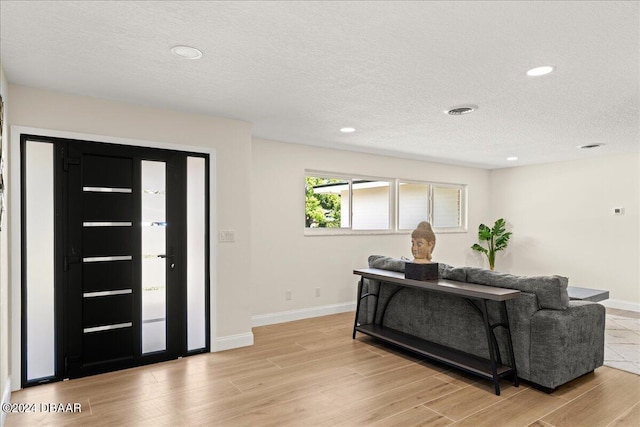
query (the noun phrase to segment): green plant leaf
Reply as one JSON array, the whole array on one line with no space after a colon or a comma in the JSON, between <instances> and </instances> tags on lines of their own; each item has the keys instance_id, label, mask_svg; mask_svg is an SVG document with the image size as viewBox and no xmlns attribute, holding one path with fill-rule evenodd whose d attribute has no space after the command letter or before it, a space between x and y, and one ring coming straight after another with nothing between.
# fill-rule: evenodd
<instances>
[{"instance_id":1,"label":"green plant leaf","mask_svg":"<svg viewBox=\"0 0 640 427\"><path fill-rule=\"evenodd\" d=\"M506 224L505 219L501 218L497 220L496 221L492 231L494 235L495 236L499 236L503 234L506 230Z\"/></svg>"},{"instance_id":2,"label":"green plant leaf","mask_svg":"<svg viewBox=\"0 0 640 427\"><path fill-rule=\"evenodd\" d=\"M486 241L490 240L492 236L493 236L492 231L489 227L484 224L480 224L479 226L478 233L478 239L481 241Z\"/></svg>"},{"instance_id":3,"label":"green plant leaf","mask_svg":"<svg viewBox=\"0 0 640 427\"><path fill-rule=\"evenodd\" d=\"M508 232L496 238L495 245L495 249L496 251L503 250L507 247L509 239L512 233Z\"/></svg>"},{"instance_id":4,"label":"green plant leaf","mask_svg":"<svg viewBox=\"0 0 640 427\"><path fill-rule=\"evenodd\" d=\"M470 248L476 251L484 253L486 255L488 254L488 250L485 248L476 243Z\"/></svg>"}]
</instances>

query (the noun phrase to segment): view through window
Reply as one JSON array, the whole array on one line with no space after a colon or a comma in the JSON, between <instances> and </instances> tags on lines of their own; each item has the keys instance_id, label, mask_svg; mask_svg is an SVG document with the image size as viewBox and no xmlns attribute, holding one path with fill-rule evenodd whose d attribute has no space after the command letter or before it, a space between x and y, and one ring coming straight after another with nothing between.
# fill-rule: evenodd
<instances>
[{"instance_id":1,"label":"view through window","mask_svg":"<svg viewBox=\"0 0 640 427\"><path fill-rule=\"evenodd\" d=\"M394 232L414 229L420 221L429 221L436 231L465 231L465 196L466 186L458 184L446 184L423 182L413 182L390 178L370 178L337 174L317 173L307 172L305 179L305 228L314 234L339 234L351 231L387 231Z\"/></svg>"}]
</instances>

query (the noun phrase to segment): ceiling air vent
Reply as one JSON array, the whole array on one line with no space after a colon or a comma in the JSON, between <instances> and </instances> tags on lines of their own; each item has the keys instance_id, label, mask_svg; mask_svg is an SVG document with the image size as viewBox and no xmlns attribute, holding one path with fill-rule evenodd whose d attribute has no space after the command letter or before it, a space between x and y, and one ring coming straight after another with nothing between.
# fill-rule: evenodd
<instances>
[{"instance_id":1,"label":"ceiling air vent","mask_svg":"<svg viewBox=\"0 0 640 427\"><path fill-rule=\"evenodd\" d=\"M453 116L468 114L476 110L479 107L472 105L468 105L464 106L461 106L449 109L450 110L444 111L449 115L455 115Z\"/></svg>"}]
</instances>

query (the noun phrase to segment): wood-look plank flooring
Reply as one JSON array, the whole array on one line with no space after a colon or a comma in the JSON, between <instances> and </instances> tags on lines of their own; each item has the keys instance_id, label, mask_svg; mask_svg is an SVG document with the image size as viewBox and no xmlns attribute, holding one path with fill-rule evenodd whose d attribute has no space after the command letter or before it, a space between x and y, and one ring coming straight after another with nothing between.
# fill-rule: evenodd
<instances>
[{"instance_id":1,"label":"wood-look plank flooring","mask_svg":"<svg viewBox=\"0 0 640 427\"><path fill-rule=\"evenodd\" d=\"M85 378L33 387L13 393L11 402L39 403L81 403L82 413L43 413L7 414L6 427L47 425L82 426L383 426L492 426L543 427L640 426L640 376L607 367L602 367L547 394L523 384L517 388L507 381L501 381L502 395L495 396L491 382L418 358L360 335L352 341L353 312L254 328L255 345L251 347L199 355L163 363Z\"/></svg>"}]
</instances>

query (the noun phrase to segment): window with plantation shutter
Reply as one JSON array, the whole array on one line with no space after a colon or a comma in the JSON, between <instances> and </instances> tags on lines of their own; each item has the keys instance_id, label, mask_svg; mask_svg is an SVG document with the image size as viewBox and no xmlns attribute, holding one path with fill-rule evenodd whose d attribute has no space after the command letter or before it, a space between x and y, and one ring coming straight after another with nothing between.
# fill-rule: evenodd
<instances>
[{"instance_id":1,"label":"window with plantation shutter","mask_svg":"<svg viewBox=\"0 0 640 427\"><path fill-rule=\"evenodd\" d=\"M461 226L461 188L457 187L442 186L433 186L433 217L432 226L435 228L457 228Z\"/></svg>"},{"instance_id":2,"label":"window with plantation shutter","mask_svg":"<svg viewBox=\"0 0 640 427\"><path fill-rule=\"evenodd\" d=\"M316 171L305 171L305 235L373 234L388 233L405 233L414 229L422 221L430 221L435 232L466 232L466 185L402 180L395 178L368 177L339 173Z\"/></svg>"},{"instance_id":3,"label":"window with plantation shutter","mask_svg":"<svg viewBox=\"0 0 640 427\"><path fill-rule=\"evenodd\" d=\"M413 230L420 221L429 221L429 215L430 205L429 201L430 185L425 183L418 183L400 182L398 189L398 228L401 230Z\"/></svg>"}]
</instances>

